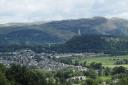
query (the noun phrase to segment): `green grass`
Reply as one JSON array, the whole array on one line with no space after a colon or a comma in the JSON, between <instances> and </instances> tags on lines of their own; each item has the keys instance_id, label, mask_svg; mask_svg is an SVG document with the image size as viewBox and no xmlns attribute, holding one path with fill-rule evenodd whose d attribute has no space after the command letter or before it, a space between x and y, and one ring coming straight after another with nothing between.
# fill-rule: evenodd
<instances>
[{"instance_id":1,"label":"green grass","mask_svg":"<svg viewBox=\"0 0 128 85\"><path fill-rule=\"evenodd\" d=\"M89 64L93 62L100 63L101 63L106 67L111 67L112 68L118 66L123 66L128 68L128 64L122 65L116 65L114 64L117 60L128 59L128 55L123 55L125 56L107 56L103 57L105 56L101 57L83 57L76 60L80 61L80 63L81 63L85 61L88 63L86 64Z\"/></svg>"},{"instance_id":2,"label":"green grass","mask_svg":"<svg viewBox=\"0 0 128 85\"><path fill-rule=\"evenodd\" d=\"M111 80L111 76L100 76L102 77L98 77L98 79L103 81L110 80Z\"/></svg>"},{"instance_id":3,"label":"green grass","mask_svg":"<svg viewBox=\"0 0 128 85\"><path fill-rule=\"evenodd\" d=\"M128 64L126 65L103 65L106 67L110 67L110 68L122 66L128 68Z\"/></svg>"}]
</instances>

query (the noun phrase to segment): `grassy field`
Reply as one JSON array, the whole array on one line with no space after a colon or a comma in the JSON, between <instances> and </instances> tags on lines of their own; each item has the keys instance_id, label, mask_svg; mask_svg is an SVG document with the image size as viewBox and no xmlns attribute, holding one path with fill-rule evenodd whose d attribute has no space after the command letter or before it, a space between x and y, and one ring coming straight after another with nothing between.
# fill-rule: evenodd
<instances>
[{"instance_id":1,"label":"grassy field","mask_svg":"<svg viewBox=\"0 0 128 85\"><path fill-rule=\"evenodd\" d=\"M98 57L84 57L77 59L78 61L82 62L86 61L87 63L88 64L92 62L101 63L106 67L111 67L112 68L116 66L123 66L128 68L128 64L122 65L115 65L114 63L118 60L128 59L128 55L123 55L125 56L107 56L103 57L105 56L100 57L102 56Z\"/></svg>"},{"instance_id":2,"label":"grassy field","mask_svg":"<svg viewBox=\"0 0 128 85\"><path fill-rule=\"evenodd\" d=\"M111 76L102 76L97 78L100 80L104 80L102 81L111 80Z\"/></svg>"}]
</instances>

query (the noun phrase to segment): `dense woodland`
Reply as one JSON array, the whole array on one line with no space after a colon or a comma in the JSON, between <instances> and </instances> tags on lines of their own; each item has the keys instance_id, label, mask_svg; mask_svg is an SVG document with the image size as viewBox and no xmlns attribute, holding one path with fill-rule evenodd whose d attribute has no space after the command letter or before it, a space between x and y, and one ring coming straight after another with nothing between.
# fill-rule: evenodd
<instances>
[{"instance_id":1,"label":"dense woodland","mask_svg":"<svg viewBox=\"0 0 128 85\"><path fill-rule=\"evenodd\" d=\"M104 35L105 36L101 35L83 35L81 36L75 36L71 39L63 44L50 44L34 45L36 44L30 45L23 44L15 45L17 44L12 45L0 46L0 51L3 52L12 52L17 50L20 49L28 48L34 50L36 52L49 52L66 53L74 52L78 53L85 52L102 53L116 55L128 54L128 37L126 36L120 36Z\"/></svg>"},{"instance_id":2,"label":"dense woodland","mask_svg":"<svg viewBox=\"0 0 128 85\"><path fill-rule=\"evenodd\" d=\"M99 53L114 54L124 54L128 52L128 37L124 36L119 36L105 35L106 36L100 35L85 35L81 36L78 36L74 37L70 40L66 42L65 47L67 47L68 50L72 52L92 52Z\"/></svg>"},{"instance_id":3,"label":"dense woodland","mask_svg":"<svg viewBox=\"0 0 128 85\"><path fill-rule=\"evenodd\" d=\"M128 71L123 67L115 67L113 68L103 67L101 63L94 63L94 62L87 66L90 69L87 71L83 72L79 71L75 71L71 68L67 68L62 70L54 71L49 71L41 69L28 68L24 66L16 65L13 64L9 67L5 67L4 65L0 64L0 85L72 85L76 84L83 85L103 85L104 81L107 85L127 85L128 81ZM79 79L72 80L68 80L72 77L76 77L74 76L85 76L86 78L86 80L77 80ZM103 75L104 77L103 79L102 77ZM109 79L105 79L105 77L107 78ZM97 69L98 73L96 71ZM101 76L102 79L100 79ZM104 79L106 80L103 80Z\"/></svg>"}]
</instances>

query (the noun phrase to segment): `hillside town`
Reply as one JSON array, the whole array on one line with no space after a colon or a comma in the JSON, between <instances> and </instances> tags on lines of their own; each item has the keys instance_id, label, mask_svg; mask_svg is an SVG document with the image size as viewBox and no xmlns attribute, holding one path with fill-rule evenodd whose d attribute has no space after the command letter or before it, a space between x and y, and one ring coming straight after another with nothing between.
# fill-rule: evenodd
<instances>
[{"instance_id":1,"label":"hillside town","mask_svg":"<svg viewBox=\"0 0 128 85\"><path fill-rule=\"evenodd\" d=\"M66 57L64 56L70 57L68 56L72 56L75 54L67 54L63 55L65 54L61 55L63 54L57 55L56 53L56 55L45 53L35 53L34 51L26 49L22 49L24 50L19 50L15 52L1 53L0 54L0 63L5 65L8 66L11 64L17 64L29 67L37 68L41 69L54 70L58 70L63 69L69 67L76 68L74 69L82 70L86 71L88 69L84 67L83 67L79 65L79 66L70 65L59 62L56 61L51 58L57 57L55 58L62 57ZM82 54L79 54L79 56L82 56ZM77 53L76 55L78 55Z\"/></svg>"}]
</instances>

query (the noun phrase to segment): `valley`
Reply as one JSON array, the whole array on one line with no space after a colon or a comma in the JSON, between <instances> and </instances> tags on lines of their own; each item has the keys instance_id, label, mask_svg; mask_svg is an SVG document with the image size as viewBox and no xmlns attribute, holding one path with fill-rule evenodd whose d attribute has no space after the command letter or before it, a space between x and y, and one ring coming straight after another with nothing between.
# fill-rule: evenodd
<instances>
[{"instance_id":1,"label":"valley","mask_svg":"<svg viewBox=\"0 0 128 85\"><path fill-rule=\"evenodd\" d=\"M117 18L113 18L109 19L102 17L94 17L92 18L79 19L69 20L53 21L45 23L33 24L35 23L27 24L10 24L0 25L0 83L2 82L6 83L4 85L42 85L127 85L128 71L128 29L128 20Z\"/></svg>"}]
</instances>

